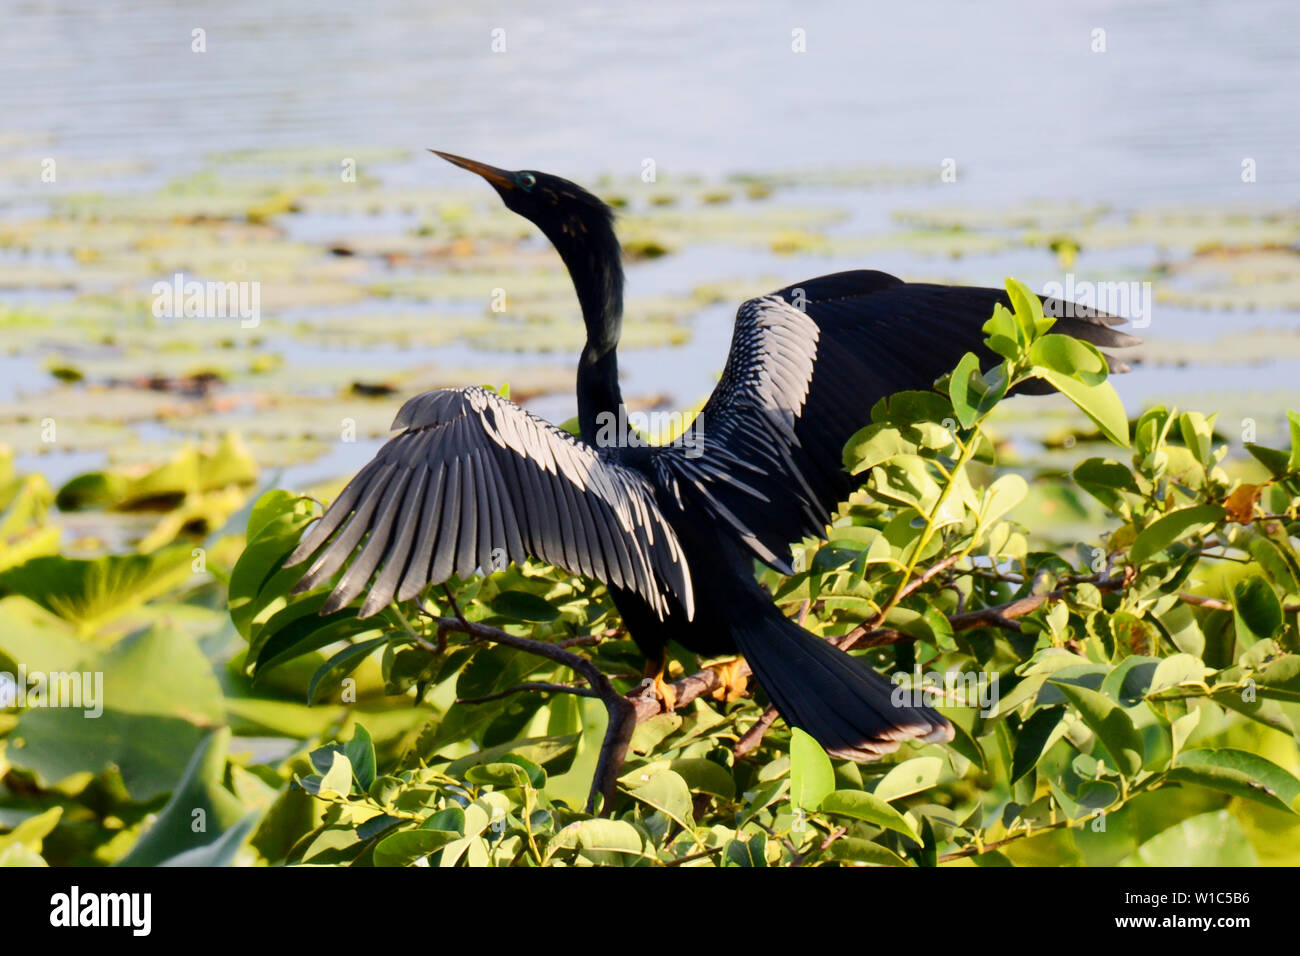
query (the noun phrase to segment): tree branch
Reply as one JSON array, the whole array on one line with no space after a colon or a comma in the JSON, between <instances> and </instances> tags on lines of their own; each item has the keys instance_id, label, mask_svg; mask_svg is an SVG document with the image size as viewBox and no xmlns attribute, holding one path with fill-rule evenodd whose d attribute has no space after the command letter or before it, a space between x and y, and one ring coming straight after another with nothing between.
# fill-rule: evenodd
<instances>
[{"instance_id":1,"label":"tree branch","mask_svg":"<svg viewBox=\"0 0 1300 956\"><path fill-rule=\"evenodd\" d=\"M603 672L590 660L553 644L516 636L499 629L467 620L459 615L455 617L434 618L438 629L464 633L471 637L513 647L557 662L569 667L587 679L592 694L604 703L607 711L608 723L587 805L588 812L597 812L598 796L604 799L599 809L602 814L607 814L611 808L617 784L617 775L626 755L627 747L636 724L636 711L631 702L616 690ZM577 692L572 688L565 688L569 692Z\"/></svg>"},{"instance_id":2,"label":"tree branch","mask_svg":"<svg viewBox=\"0 0 1300 956\"><path fill-rule=\"evenodd\" d=\"M587 687L546 682L524 682L497 693L475 698L458 698L455 703L464 704L479 704L501 699L520 692L530 691L552 693L564 693L591 698L600 698L599 694Z\"/></svg>"},{"instance_id":3,"label":"tree branch","mask_svg":"<svg viewBox=\"0 0 1300 956\"><path fill-rule=\"evenodd\" d=\"M992 626L1014 631L1021 630L1015 619L1028 615L1050 601L1057 600L1071 593L1072 588L1064 588L1037 595L1030 595L996 606L951 616L948 620L955 633L983 626ZM856 646L873 647L916 641L915 637L894 629L875 626L881 618L878 614L876 619L840 636L827 639L845 651ZM733 749L735 757L742 757L756 748L779 714L770 706L737 742ZM955 556L938 562L904 588L906 596L953 564ZM1092 581L1102 591L1118 590L1127 582L1122 576Z\"/></svg>"}]
</instances>

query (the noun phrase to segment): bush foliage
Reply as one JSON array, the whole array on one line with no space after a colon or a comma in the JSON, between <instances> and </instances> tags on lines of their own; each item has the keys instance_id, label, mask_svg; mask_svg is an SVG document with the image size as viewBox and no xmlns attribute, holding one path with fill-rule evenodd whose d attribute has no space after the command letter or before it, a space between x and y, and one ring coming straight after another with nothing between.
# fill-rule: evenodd
<instances>
[{"instance_id":1,"label":"bush foliage","mask_svg":"<svg viewBox=\"0 0 1300 956\"><path fill-rule=\"evenodd\" d=\"M830 760L813 739L778 722L759 733L766 702L760 687L745 696L696 695L673 714L643 707L613 801L599 817L585 809L605 730L606 708L577 669L503 641L522 637L576 653L634 700L644 697L640 659L602 585L535 562L441 587L361 621L354 606L320 617L331 584L291 596L302 569L280 567L320 505L285 491L269 491L233 519L244 538L216 529L199 550L180 537L145 554L77 560L49 552L49 489L30 479L0 475L1 605L8 625L0 637L0 670L103 670L108 686L103 716L32 707L3 717L0 861L374 865L633 865L1238 864L1300 861L1299 645L1300 415L1291 412L1289 449L1248 445L1233 459L1213 416L1154 406L1130 423L1094 347L1054 333L1035 296L1011 281L1012 310L1000 308L984 328L999 362L984 370L972 353L933 388L883 399L844 450L844 464L863 481L819 540L797 542L795 575L755 569L787 614L895 677L899 695L929 693L957 728L951 745L910 745L872 766ZM1044 380L1085 413L1096 432L1068 473L1025 473L989 418L1029 380ZM1015 519L1048 492L1088 517L1089 540L1069 541ZM674 675L693 675L710 663L678 649ZM228 596L230 629L210 626Z\"/></svg>"}]
</instances>

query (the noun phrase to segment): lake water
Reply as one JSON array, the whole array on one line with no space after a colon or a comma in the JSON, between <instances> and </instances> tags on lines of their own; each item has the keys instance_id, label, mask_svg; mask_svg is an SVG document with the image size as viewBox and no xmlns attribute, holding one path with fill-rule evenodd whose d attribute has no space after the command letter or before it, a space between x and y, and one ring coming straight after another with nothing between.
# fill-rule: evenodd
<instances>
[{"instance_id":1,"label":"lake water","mask_svg":"<svg viewBox=\"0 0 1300 956\"><path fill-rule=\"evenodd\" d=\"M191 171L211 152L304 143L412 149L437 147L507 166L545 169L580 180L601 174L634 175L650 157L664 175L875 164L932 166L955 162L957 181L927 188L822 197L851 210L851 227L887 229L893 208L958 203L997 207L1036 198L1075 199L1126 209L1154 204L1238 203L1293 210L1300 201L1299 69L1294 43L1300 32L1300 4L1283 0L1236 2L1037 2L827 3L821 2L483 3L223 2L11 2L0 35L0 132L45 138L32 154L65 156L75 190L77 159L138 159L149 169L107 188L134 188ZM886 253L867 261L702 249L632 268L629 291L681 290L715 276L781 276L785 282L851 265L996 284L1009 272L1038 284L1060 271L1050 257L1024 252L951 264ZM623 362L629 391L666 391L685 404L707 391L726 351L734 305L702 312L686 349L630 351ZM1166 394L1296 387L1300 364L1285 357L1262 365L1139 370L1120 386L1130 408ZM1246 316L1169 309L1144 335L1207 341L1230 323L1295 329L1296 312L1262 310ZM463 186L465 173L423 156L388 173L399 181ZM4 184L5 215L21 213L42 200L28 183ZM572 399L562 396L537 406L553 418L568 414ZM1150 255L1139 249L1115 268L1144 268ZM1244 159L1255 161L1256 181L1242 182ZM190 49L195 29L204 31L206 53Z\"/></svg>"}]
</instances>

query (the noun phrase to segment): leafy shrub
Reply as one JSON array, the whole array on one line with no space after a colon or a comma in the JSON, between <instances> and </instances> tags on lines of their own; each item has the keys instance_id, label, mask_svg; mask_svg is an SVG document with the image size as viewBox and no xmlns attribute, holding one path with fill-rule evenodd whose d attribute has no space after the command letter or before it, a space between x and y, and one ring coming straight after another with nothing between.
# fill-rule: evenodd
<instances>
[{"instance_id":1,"label":"leafy shrub","mask_svg":"<svg viewBox=\"0 0 1300 956\"><path fill-rule=\"evenodd\" d=\"M934 388L884 399L844 450L845 465L863 480L820 539L796 543L797 574L755 570L785 612L896 678L900 696L938 688L937 705L957 727L951 745L909 745L877 765L833 761L807 736L771 719L763 694L728 695L711 663L681 651L674 660L681 709L667 714L643 686L640 659L601 585L536 562L458 581L361 621L354 606L320 617L329 584L292 596L301 569L280 566L320 507L287 491L268 492L220 529L235 493L209 521L161 527L143 554L82 559L61 556L48 485L0 463L0 670L99 671L108 676L101 718L37 707L0 712L0 862L395 865L628 865L1239 864L1300 861L1298 724L1300 720L1300 562L1300 416L1291 413L1289 449L1245 446L1250 455L1232 458L1212 416L1157 407L1128 422L1094 348L1055 335L1033 296L1011 283L1013 310L999 309L985 328L999 364L982 371L972 354ZM1087 414L1092 429L1073 436L1089 449L1067 472L1017 465L997 423L1006 396L1036 380L1049 382ZM629 747L602 817L586 809L613 712L631 714Z\"/></svg>"},{"instance_id":2,"label":"leafy shrub","mask_svg":"<svg viewBox=\"0 0 1300 956\"><path fill-rule=\"evenodd\" d=\"M881 765L833 764L812 739L777 724L763 734L763 696L730 701L696 696L677 714L642 706L608 820L582 811L605 733L606 710L574 667L528 652L527 640L568 648L637 699L639 659L601 586L536 563L449 585L373 619L315 615L332 585L290 598L299 570L276 571L315 510L283 492L264 498L250 523L248 548L232 574L231 605L254 675L286 666L306 653L333 648L309 681L311 697L347 694L347 674L378 654L386 688L432 710L428 724L377 759L367 731L310 753L311 768L294 780L323 807L323 818L286 854L289 861L390 865L637 863L753 865L825 862L920 864L969 857L976 861L1177 862L1184 846L1224 829L1289 827L1300 807L1294 734L1300 691L1295 619L1300 573L1293 548L1300 494L1300 416L1292 415L1292 450L1249 449L1267 471L1250 481L1228 475L1210 417L1157 407L1133 426L1131 462L1092 456L1074 466L1071 485L1100 503L1113 530L1095 542L1065 551L1040 550L1009 516L1030 492L1024 476L997 469L988 416L1030 378L1045 380L1075 403L1113 445L1130 445L1129 425L1096 348L1053 332L1034 295L1010 282L1013 311L1000 307L984 329L1001 362L984 372L972 353L931 392L903 392L879 403L844 451L845 466L865 479L820 541L801 542L799 573L761 575L777 601L814 631L896 674L900 694L924 692L928 674L958 735L950 746L912 746ZM1257 855L1244 837L1197 862L1239 862ZM1185 839L1146 838L1174 826ZM701 661L682 653L684 672L699 671Z\"/></svg>"}]
</instances>

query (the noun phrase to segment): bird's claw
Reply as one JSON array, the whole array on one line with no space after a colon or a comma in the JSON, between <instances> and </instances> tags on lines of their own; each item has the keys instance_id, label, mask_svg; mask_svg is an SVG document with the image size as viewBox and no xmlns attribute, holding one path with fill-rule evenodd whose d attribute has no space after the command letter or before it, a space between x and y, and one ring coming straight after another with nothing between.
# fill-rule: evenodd
<instances>
[{"instance_id":1,"label":"bird's claw","mask_svg":"<svg viewBox=\"0 0 1300 956\"><path fill-rule=\"evenodd\" d=\"M663 711L669 713L676 709L677 694L673 686L666 678L667 660L656 665L652 662L647 663L645 678L642 682L643 691L641 696L656 699L662 703Z\"/></svg>"},{"instance_id":2,"label":"bird's claw","mask_svg":"<svg viewBox=\"0 0 1300 956\"><path fill-rule=\"evenodd\" d=\"M720 682L719 686L713 690L712 697L716 700L723 702L732 702L741 698L746 694L748 686L748 675L743 672L744 662L742 658L734 658L730 660L708 665L707 669L712 670L718 674Z\"/></svg>"}]
</instances>

